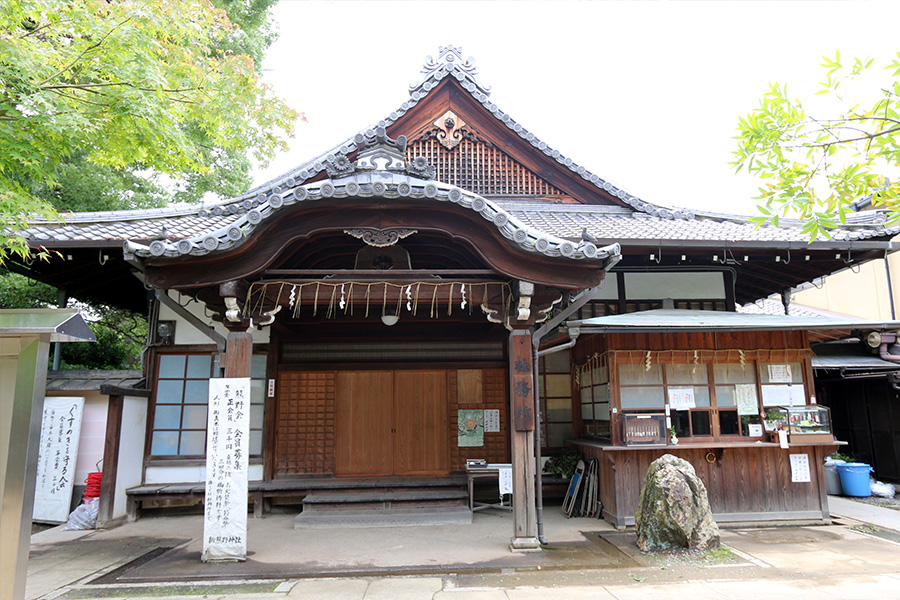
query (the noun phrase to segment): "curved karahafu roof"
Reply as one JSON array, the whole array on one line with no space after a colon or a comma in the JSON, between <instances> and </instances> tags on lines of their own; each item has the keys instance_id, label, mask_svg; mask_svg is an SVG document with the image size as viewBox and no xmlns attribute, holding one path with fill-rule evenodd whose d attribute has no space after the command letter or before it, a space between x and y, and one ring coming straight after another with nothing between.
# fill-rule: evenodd
<instances>
[{"instance_id":1,"label":"curved karahafu roof","mask_svg":"<svg viewBox=\"0 0 900 600\"><path fill-rule=\"evenodd\" d=\"M250 198L199 209L196 216L213 224L225 220L223 224L176 239L166 235L147 244L125 241L125 252L140 258L198 256L229 250L238 246L261 224L292 205L318 202L341 198L423 199L454 204L478 214L498 231L500 235L526 252L576 260L587 259L606 261L620 254L619 244L615 243L600 247L589 241L572 242L555 235L547 228L535 228L515 217L492 201L457 187L432 180L431 168L423 158L409 163L406 159L406 139L391 140L380 126L377 130L358 134L355 143L359 153L353 163L344 155L333 156L323 167L330 177L307 183L310 178L319 173L306 171L284 180Z\"/></svg>"}]
</instances>

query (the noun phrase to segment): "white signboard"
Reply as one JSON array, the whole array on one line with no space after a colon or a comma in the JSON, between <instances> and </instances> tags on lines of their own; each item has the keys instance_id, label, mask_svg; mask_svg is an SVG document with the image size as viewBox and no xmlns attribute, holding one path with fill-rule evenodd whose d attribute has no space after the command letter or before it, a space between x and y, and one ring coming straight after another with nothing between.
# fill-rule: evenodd
<instances>
[{"instance_id":1,"label":"white signboard","mask_svg":"<svg viewBox=\"0 0 900 600\"><path fill-rule=\"evenodd\" d=\"M802 406L806 404L805 390L803 385L798 384L794 385L762 385L762 398L764 407L789 406Z\"/></svg>"},{"instance_id":2,"label":"white signboard","mask_svg":"<svg viewBox=\"0 0 900 600\"><path fill-rule=\"evenodd\" d=\"M487 433L500 432L500 411L496 409L486 409L484 412L484 431Z\"/></svg>"},{"instance_id":3,"label":"white signboard","mask_svg":"<svg viewBox=\"0 0 900 600\"><path fill-rule=\"evenodd\" d=\"M791 454L790 457L792 480L792 482L810 482L811 478L809 460L809 456L806 454Z\"/></svg>"},{"instance_id":4,"label":"white signboard","mask_svg":"<svg viewBox=\"0 0 900 600\"><path fill-rule=\"evenodd\" d=\"M792 373L790 364L768 364L768 375L770 383L792 383Z\"/></svg>"},{"instance_id":5,"label":"white signboard","mask_svg":"<svg viewBox=\"0 0 900 600\"><path fill-rule=\"evenodd\" d=\"M749 423L748 426L748 435L751 437L761 437L763 434L763 425L759 424Z\"/></svg>"},{"instance_id":6,"label":"white signboard","mask_svg":"<svg viewBox=\"0 0 900 600\"><path fill-rule=\"evenodd\" d=\"M52 523L64 523L68 519L80 434L84 402L83 397L47 397L44 401L33 513L33 521Z\"/></svg>"},{"instance_id":7,"label":"white signboard","mask_svg":"<svg viewBox=\"0 0 900 600\"><path fill-rule=\"evenodd\" d=\"M206 480L203 551L201 560L246 560L246 554L250 391L250 378L215 378L209 380L209 404L208 408Z\"/></svg>"},{"instance_id":8,"label":"white signboard","mask_svg":"<svg viewBox=\"0 0 900 600\"><path fill-rule=\"evenodd\" d=\"M668 393L669 405L672 410L687 410L695 408L695 404L694 389L692 388L669 388Z\"/></svg>"},{"instance_id":9,"label":"white signboard","mask_svg":"<svg viewBox=\"0 0 900 600\"><path fill-rule=\"evenodd\" d=\"M512 480L512 471L511 464L490 464L489 467L498 469L498 482L500 495L511 494L513 493Z\"/></svg>"}]
</instances>

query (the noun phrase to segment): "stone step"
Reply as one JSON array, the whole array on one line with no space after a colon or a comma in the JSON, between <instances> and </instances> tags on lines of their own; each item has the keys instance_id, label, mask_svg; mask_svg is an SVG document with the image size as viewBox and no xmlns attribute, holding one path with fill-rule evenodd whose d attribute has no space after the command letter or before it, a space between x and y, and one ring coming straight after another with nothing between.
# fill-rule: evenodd
<instances>
[{"instance_id":1,"label":"stone step","mask_svg":"<svg viewBox=\"0 0 900 600\"><path fill-rule=\"evenodd\" d=\"M350 510L319 512L304 511L295 517L294 529L321 529L345 527L385 527L472 524L472 514L467 507L436 507L432 508L367 510Z\"/></svg>"},{"instance_id":2,"label":"stone step","mask_svg":"<svg viewBox=\"0 0 900 600\"><path fill-rule=\"evenodd\" d=\"M367 490L363 491L357 490L336 493L332 492L327 493L315 492L306 495L303 501L303 505L318 504L342 504L355 503L421 501L456 500L468 499L467 490L447 489L445 490Z\"/></svg>"}]
</instances>

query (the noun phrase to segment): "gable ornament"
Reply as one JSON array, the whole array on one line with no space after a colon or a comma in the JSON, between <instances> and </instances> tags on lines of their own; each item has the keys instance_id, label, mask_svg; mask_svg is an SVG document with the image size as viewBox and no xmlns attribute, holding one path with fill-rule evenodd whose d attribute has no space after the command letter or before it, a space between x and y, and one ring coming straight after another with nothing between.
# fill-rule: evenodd
<instances>
[{"instance_id":1,"label":"gable ornament","mask_svg":"<svg viewBox=\"0 0 900 600\"><path fill-rule=\"evenodd\" d=\"M467 124L452 111L448 110L432 124L438 129L437 138L440 143L448 149L452 149L458 145L463 138L462 130Z\"/></svg>"},{"instance_id":2,"label":"gable ornament","mask_svg":"<svg viewBox=\"0 0 900 600\"><path fill-rule=\"evenodd\" d=\"M417 233L417 230L404 228L389 228L385 229L371 228L358 228L356 229L344 230L344 233L358 239L362 240L365 244L375 247L386 247L394 245L400 240Z\"/></svg>"}]
</instances>

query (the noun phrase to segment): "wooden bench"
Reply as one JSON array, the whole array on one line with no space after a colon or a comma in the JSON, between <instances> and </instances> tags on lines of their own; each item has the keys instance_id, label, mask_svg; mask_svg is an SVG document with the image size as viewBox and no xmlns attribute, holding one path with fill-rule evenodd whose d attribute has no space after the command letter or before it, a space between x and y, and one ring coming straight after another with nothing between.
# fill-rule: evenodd
<instances>
[{"instance_id":1,"label":"wooden bench","mask_svg":"<svg viewBox=\"0 0 900 600\"><path fill-rule=\"evenodd\" d=\"M126 515L129 522L134 522L138 518L143 502L173 500L202 502L205 496L205 482L195 482L193 483L179 483L149 484L133 487L126 490ZM263 497L260 488L260 482L248 482L248 494L253 503L254 517L261 517L263 509Z\"/></svg>"}]
</instances>

